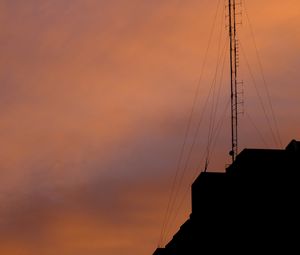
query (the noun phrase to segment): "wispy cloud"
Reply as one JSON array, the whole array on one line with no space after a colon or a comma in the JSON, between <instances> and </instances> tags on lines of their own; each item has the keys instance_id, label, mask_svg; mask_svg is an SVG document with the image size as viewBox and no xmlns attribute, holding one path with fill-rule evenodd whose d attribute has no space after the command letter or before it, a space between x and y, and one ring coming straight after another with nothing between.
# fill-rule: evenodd
<instances>
[{"instance_id":1,"label":"wispy cloud","mask_svg":"<svg viewBox=\"0 0 300 255\"><path fill-rule=\"evenodd\" d=\"M41 1L1 0L0 5L0 43L1 47L0 70L0 141L0 253L11 255L40 254L133 254L150 254L159 234L172 174L175 168L187 118L208 40L209 32L217 1L200 0L196 1L143 1L133 0L93 1L68 0ZM299 137L299 72L300 18L298 1L257 1L249 1L248 6L271 92L279 120L284 142ZM191 163L188 167L189 177L183 181L187 190L194 172L200 171L201 145L205 144L207 128L203 126ZM258 125L268 137L268 132L256 100L254 89L249 82L246 88L246 107L254 111ZM226 160L228 138L221 137L213 166L222 170ZM255 72L259 74L248 28L245 23L243 35L246 40L247 54ZM199 107L195 110L198 117L211 81L205 78L200 87ZM245 129L242 143L248 146L255 146L259 143L253 130ZM205 74L209 75L215 71L215 54L212 46ZM188 199L182 211L188 212ZM244 78L249 78L245 69Z\"/></svg>"}]
</instances>

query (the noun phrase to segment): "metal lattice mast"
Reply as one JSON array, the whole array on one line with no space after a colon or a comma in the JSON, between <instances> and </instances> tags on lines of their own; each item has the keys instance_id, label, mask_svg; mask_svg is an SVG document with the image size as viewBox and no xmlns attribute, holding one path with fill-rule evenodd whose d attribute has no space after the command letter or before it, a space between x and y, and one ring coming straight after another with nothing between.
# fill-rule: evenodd
<instances>
[{"instance_id":1,"label":"metal lattice mast","mask_svg":"<svg viewBox=\"0 0 300 255\"><path fill-rule=\"evenodd\" d=\"M239 103L238 98L238 78L237 80L238 72L238 45L237 32L237 28L236 15L237 17L236 8L236 0L228 0L228 11L229 25L230 51L230 69L231 91L231 143L232 147L231 148L230 154L232 158L232 161L234 161L238 153L238 107Z\"/></svg>"}]
</instances>

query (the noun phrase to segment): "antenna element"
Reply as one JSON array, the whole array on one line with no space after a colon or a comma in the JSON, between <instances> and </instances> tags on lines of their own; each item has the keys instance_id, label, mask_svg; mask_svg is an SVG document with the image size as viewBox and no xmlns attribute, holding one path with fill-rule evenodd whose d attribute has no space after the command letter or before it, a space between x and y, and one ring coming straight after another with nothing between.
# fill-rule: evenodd
<instances>
[{"instance_id":1,"label":"antenna element","mask_svg":"<svg viewBox=\"0 0 300 255\"><path fill-rule=\"evenodd\" d=\"M238 94L239 96L238 87L239 83L237 78L238 76L238 68L239 64L238 51L237 26L236 16L240 14L236 12L236 6L242 3L236 3L236 0L228 0L228 13L229 23L228 27L229 29L230 51L230 69L231 91L231 141L232 145L230 153L229 153L232 158L233 163L238 153L238 107L241 102L238 101Z\"/></svg>"}]
</instances>

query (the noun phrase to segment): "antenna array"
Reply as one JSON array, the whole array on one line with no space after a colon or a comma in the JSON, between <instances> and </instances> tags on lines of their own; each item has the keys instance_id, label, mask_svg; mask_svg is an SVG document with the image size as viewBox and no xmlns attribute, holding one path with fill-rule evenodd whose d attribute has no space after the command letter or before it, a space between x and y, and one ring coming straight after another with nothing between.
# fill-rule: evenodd
<instances>
[{"instance_id":1,"label":"antenna array","mask_svg":"<svg viewBox=\"0 0 300 255\"><path fill-rule=\"evenodd\" d=\"M237 25L242 23L237 22L237 18L242 13L237 11L237 7L242 5L242 2L236 2L236 0L228 0L228 18L229 22L228 26L229 30L230 54L230 62L231 98L231 150L229 154L232 158L232 161L234 161L238 153L238 116L241 112L239 106L244 103L240 99L243 92L242 88L243 86L243 82L238 81L239 55L239 43L237 33Z\"/></svg>"}]
</instances>

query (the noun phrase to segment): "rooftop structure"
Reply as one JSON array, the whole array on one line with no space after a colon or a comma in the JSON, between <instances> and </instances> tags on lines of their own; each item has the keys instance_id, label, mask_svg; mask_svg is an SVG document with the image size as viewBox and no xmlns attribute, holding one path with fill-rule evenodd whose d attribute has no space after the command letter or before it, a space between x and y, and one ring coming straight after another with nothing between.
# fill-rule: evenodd
<instances>
[{"instance_id":1,"label":"rooftop structure","mask_svg":"<svg viewBox=\"0 0 300 255\"><path fill-rule=\"evenodd\" d=\"M294 140L283 150L257 149L245 149L237 156L235 161L224 172L216 173L202 172L192 185L192 212L189 218L180 228L173 238L164 248L158 248L153 255L196 255L217 252L251 252L255 253L264 252L282 251L286 253L299 251L299 240L298 236L300 211L299 207L300 187L300 142Z\"/></svg>"}]
</instances>

